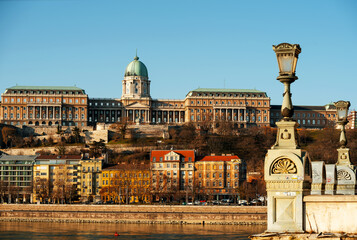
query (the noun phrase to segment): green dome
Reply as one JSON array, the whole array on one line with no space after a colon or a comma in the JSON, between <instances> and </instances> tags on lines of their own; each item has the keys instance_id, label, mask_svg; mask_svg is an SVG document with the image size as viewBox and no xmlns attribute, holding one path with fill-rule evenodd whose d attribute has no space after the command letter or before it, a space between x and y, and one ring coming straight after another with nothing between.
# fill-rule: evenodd
<instances>
[{"instance_id":1,"label":"green dome","mask_svg":"<svg viewBox=\"0 0 357 240\"><path fill-rule=\"evenodd\" d=\"M125 76L137 76L148 77L148 72L146 67L140 60L139 62L139 57L136 56L134 59L134 61L130 62L126 68L125 72Z\"/></svg>"}]
</instances>

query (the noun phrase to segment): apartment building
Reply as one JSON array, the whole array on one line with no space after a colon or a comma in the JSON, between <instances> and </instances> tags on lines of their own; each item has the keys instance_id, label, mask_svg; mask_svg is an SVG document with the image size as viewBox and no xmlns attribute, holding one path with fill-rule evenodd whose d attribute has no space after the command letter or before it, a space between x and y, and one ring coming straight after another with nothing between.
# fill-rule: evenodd
<instances>
[{"instance_id":1,"label":"apartment building","mask_svg":"<svg viewBox=\"0 0 357 240\"><path fill-rule=\"evenodd\" d=\"M33 165L37 156L35 155L6 155L4 154L0 156L0 188L2 193L0 201L10 203L27 203L32 202L32 198L33 174Z\"/></svg>"},{"instance_id":2,"label":"apartment building","mask_svg":"<svg viewBox=\"0 0 357 240\"><path fill-rule=\"evenodd\" d=\"M102 184L101 197L103 202L111 201L115 203L148 203L152 201L151 188L151 179L150 166L149 164L141 163L136 164L132 163L127 163L125 162L103 169L102 174Z\"/></svg>"},{"instance_id":3,"label":"apartment building","mask_svg":"<svg viewBox=\"0 0 357 240\"><path fill-rule=\"evenodd\" d=\"M195 177L197 191L201 197L208 199L211 198L211 199L233 198L233 196L237 196L239 193L239 188L244 180L246 180L246 165L245 161L241 159L236 155L231 154L217 155L212 154L211 156L205 156L199 157L195 163L196 168Z\"/></svg>"}]
</instances>

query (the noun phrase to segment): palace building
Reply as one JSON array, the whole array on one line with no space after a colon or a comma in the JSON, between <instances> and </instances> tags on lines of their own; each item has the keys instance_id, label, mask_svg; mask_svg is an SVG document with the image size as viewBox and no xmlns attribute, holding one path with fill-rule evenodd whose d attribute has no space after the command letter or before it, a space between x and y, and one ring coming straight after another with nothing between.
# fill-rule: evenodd
<instances>
[{"instance_id":1,"label":"palace building","mask_svg":"<svg viewBox=\"0 0 357 240\"><path fill-rule=\"evenodd\" d=\"M25 125L36 126L45 125L49 126L53 125L76 126L87 126L87 112L88 96L83 89L77 87L31 86L15 86L6 89L4 93L1 96L0 121L2 123L12 125Z\"/></svg>"},{"instance_id":2,"label":"palace building","mask_svg":"<svg viewBox=\"0 0 357 240\"><path fill-rule=\"evenodd\" d=\"M228 89L200 88L189 91L184 99L178 100L153 99L150 94L150 83L148 71L144 63L139 61L139 57L135 56L134 60L126 67L122 84L122 96L118 98L89 98L84 89L76 87L34 86L16 86L7 88L1 96L0 111L0 123L12 125L47 126L55 125L68 126L94 126L98 123L105 123L109 124L122 121L127 121L139 124L180 124L189 122L198 123L208 121L218 122L223 121L229 121L239 128L254 126L274 126L276 120L280 118L279 106L270 106L270 99L265 92L252 89ZM335 118L336 110L330 107L326 110L326 106L295 106L296 115L302 127L317 128L323 127ZM309 114L312 119L306 119Z\"/></svg>"}]
</instances>

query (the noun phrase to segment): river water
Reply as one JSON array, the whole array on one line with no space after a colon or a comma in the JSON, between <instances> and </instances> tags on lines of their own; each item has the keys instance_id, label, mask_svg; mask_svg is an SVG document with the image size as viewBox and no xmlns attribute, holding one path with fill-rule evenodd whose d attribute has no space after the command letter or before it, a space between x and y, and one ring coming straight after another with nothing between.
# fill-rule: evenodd
<instances>
[{"instance_id":1,"label":"river water","mask_svg":"<svg viewBox=\"0 0 357 240\"><path fill-rule=\"evenodd\" d=\"M78 240L91 239L95 240L106 239L142 239L149 240L159 239L172 240L177 239L196 240L201 239L206 240L241 239L249 239L248 236L252 234L261 233L266 229L266 226L217 225L164 225L142 224L129 224L95 223L42 223L37 222L33 223L29 222L0 222L0 240L11 239L11 240L18 239L27 239L42 240L46 239L61 240L70 240L74 239ZM116 231L120 236L114 236Z\"/></svg>"}]
</instances>

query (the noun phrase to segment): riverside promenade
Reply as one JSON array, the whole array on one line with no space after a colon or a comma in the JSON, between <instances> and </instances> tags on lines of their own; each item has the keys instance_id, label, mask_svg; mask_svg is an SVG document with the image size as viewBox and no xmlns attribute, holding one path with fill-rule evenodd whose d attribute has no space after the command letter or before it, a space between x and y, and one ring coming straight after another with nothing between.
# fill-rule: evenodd
<instances>
[{"instance_id":1,"label":"riverside promenade","mask_svg":"<svg viewBox=\"0 0 357 240\"><path fill-rule=\"evenodd\" d=\"M157 224L211 224L234 225L266 224L267 220L267 211L265 206L191 206L169 205L72 205L40 204L42 205L30 204L0 204L0 221L18 221L41 222L81 222L86 223L90 222L101 223L134 223Z\"/></svg>"}]
</instances>

